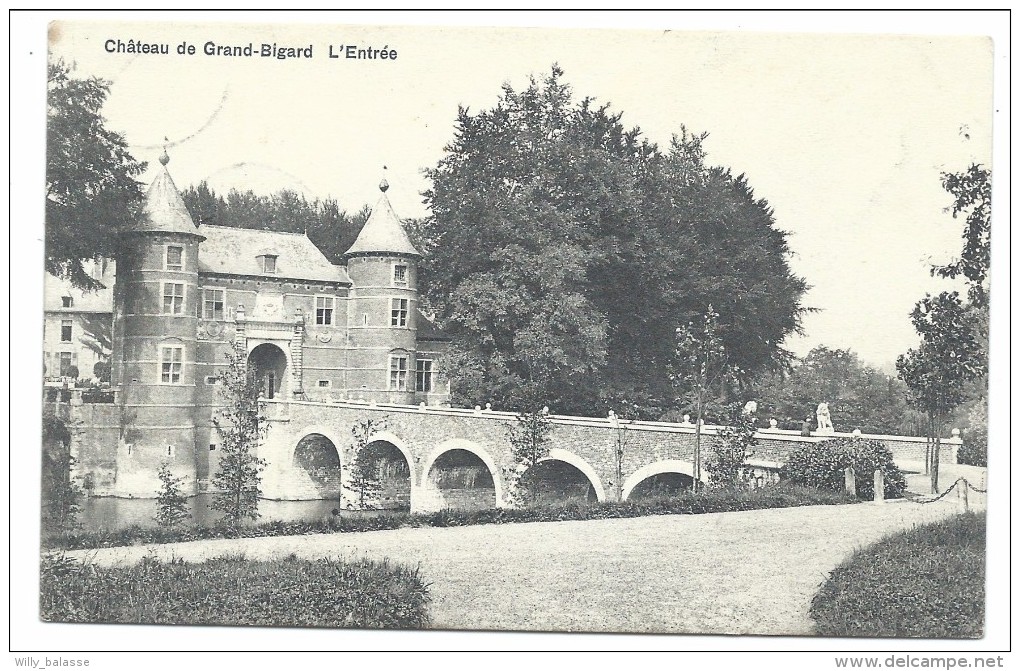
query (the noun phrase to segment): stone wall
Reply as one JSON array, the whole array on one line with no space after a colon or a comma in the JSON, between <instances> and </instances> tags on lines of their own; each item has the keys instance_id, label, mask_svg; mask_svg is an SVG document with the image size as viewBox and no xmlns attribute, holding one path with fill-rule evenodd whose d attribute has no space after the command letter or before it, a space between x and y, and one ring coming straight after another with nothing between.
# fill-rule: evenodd
<instances>
[{"instance_id":1,"label":"stone wall","mask_svg":"<svg viewBox=\"0 0 1020 671\"><path fill-rule=\"evenodd\" d=\"M269 401L266 407L271 426L258 454L269 463L262 477L265 498L301 500L321 498L322 483L295 462L295 450L300 440L313 433L326 437L340 457L341 477L348 478L354 457L351 430L356 422L372 419L386 424L373 438L390 444L407 462L409 477L390 477L383 483L382 506L410 505L417 510L451 505L475 507L486 501L505 504L508 474L514 467L507 432L516 420L513 414L494 411L346 402ZM625 499L638 483L661 472L693 475L694 425L657 422L634 422L551 415L550 458L573 466L587 479L597 500ZM153 496L157 459L127 454L123 441L118 441L118 408L114 405L72 405L64 410L81 428L76 443L80 474L90 474L97 494ZM765 472L778 470L791 450L807 442L817 442L850 434L805 437L796 432L764 429L758 433L759 446L753 458L754 467ZM454 449L473 454L471 468L487 470L493 481L482 486L429 476L439 458ZM911 470L924 460L925 438L864 435L887 444L902 469ZM194 460L201 463L191 471L208 472L208 439L203 438L195 448ZM955 463L958 436L944 441L943 462ZM708 456L717 428L705 426L702 433L703 458ZM617 449L623 454L617 479Z\"/></svg>"}]
</instances>

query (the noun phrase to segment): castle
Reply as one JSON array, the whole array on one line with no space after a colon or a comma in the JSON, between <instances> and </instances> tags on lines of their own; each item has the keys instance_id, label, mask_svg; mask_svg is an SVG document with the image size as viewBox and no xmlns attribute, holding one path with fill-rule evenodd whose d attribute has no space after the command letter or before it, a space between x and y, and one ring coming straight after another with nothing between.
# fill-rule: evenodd
<instances>
[{"instance_id":1,"label":"castle","mask_svg":"<svg viewBox=\"0 0 1020 671\"><path fill-rule=\"evenodd\" d=\"M115 468L117 482L105 483L99 490L123 494L152 492L152 465L166 460L198 490L216 469L218 436L211 419L223 401L217 381L231 350L243 356L258 372L265 399L324 401L354 399L380 403L447 405L449 384L440 380L438 363L448 341L418 308L417 264L420 257L387 198L385 179L380 185L381 194L358 238L344 255L345 266L331 263L306 235L195 224L168 171L169 158L165 151L159 159L162 167L145 194L143 215L123 236L121 257L117 258L112 296L81 295L52 285L47 287L45 359L49 375L68 376L73 365L88 377L89 348L78 347L83 318L103 320L104 306L112 303L111 376L120 427ZM132 463L145 470L136 485L129 485Z\"/></svg>"}]
</instances>

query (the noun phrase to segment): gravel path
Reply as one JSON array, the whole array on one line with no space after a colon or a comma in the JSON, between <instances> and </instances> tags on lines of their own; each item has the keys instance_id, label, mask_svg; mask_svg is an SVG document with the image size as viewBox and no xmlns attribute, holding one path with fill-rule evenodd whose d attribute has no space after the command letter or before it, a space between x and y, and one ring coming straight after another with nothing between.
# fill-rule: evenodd
<instances>
[{"instance_id":1,"label":"gravel path","mask_svg":"<svg viewBox=\"0 0 1020 671\"><path fill-rule=\"evenodd\" d=\"M680 515L611 520L412 529L345 534L213 540L156 546L137 546L68 553L106 565L134 562L147 553L193 560L240 552L251 558L279 557L292 553L304 558L368 556L419 565L432 586L433 627L441 629L476 629L810 635L813 629L808 613L811 598L828 573L854 550L890 533L961 511L955 496L924 506L906 502L811 507L700 515Z\"/></svg>"}]
</instances>

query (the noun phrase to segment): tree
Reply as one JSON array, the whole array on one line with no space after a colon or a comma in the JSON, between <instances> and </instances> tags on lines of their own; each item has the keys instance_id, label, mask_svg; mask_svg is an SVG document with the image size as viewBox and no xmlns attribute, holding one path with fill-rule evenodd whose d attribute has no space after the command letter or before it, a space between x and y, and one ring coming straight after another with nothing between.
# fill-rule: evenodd
<instances>
[{"instance_id":1,"label":"tree","mask_svg":"<svg viewBox=\"0 0 1020 671\"><path fill-rule=\"evenodd\" d=\"M831 349L825 346L816 346L788 372L771 374L759 380L749 392L759 401L759 411L763 417L774 417L786 428L798 428L806 415L813 415L818 403L824 401L828 402L834 426L839 430L849 432L857 428L866 433L887 434L910 433L910 427L904 425L904 417L910 413L906 405L906 388L902 381L864 364L854 352L848 349Z\"/></svg>"},{"instance_id":2,"label":"tree","mask_svg":"<svg viewBox=\"0 0 1020 671\"><path fill-rule=\"evenodd\" d=\"M353 450L354 454L350 476L344 486L358 497L358 507L364 509L375 504L382 489L380 474L381 461L380 455L369 447L373 435L385 429L387 423L386 418L358 420L352 425Z\"/></svg>"},{"instance_id":3,"label":"tree","mask_svg":"<svg viewBox=\"0 0 1020 671\"><path fill-rule=\"evenodd\" d=\"M964 384L979 377L983 372L983 349L976 335L966 309L957 292L944 292L934 297L928 295L917 304L911 314L911 321L921 337L921 345L898 357L896 365L900 375L910 391L910 402L928 416L929 436L933 444L930 467L932 493L938 493L938 484L941 437L949 413L964 400Z\"/></svg>"},{"instance_id":4,"label":"tree","mask_svg":"<svg viewBox=\"0 0 1020 671\"><path fill-rule=\"evenodd\" d=\"M941 266L932 266L933 275L949 278L964 277L968 284L968 299L977 308L988 308L988 277L991 253L990 242L991 191L991 172L980 165L972 164L966 171L959 173L942 173L942 185L955 198L953 203L948 209L954 218L966 214L963 236L964 244L960 258Z\"/></svg>"},{"instance_id":5,"label":"tree","mask_svg":"<svg viewBox=\"0 0 1020 671\"><path fill-rule=\"evenodd\" d=\"M127 151L127 143L121 135L106 128L101 111L109 92L110 83L94 77L83 79L75 77L73 66L60 61L48 65L47 162L46 185L46 270L52 274L69 280L73 286L86 290L102 288L102 284L88 273L82 261L99 257L116 258L119 236L138 215L142 197L141 185L135 178L144 170L145 164L136 161Z\"/></svg>"},{"instance_id":6,"label":"tree","mask_svg":"<svg viewBox=\"0 0 1020 671\"><path fill-rule=\"evenodd\" d=\"M413 231L429 254L422 260L418 287L452 342L449 366L457 402L471 405L489 402L524 411L536 397L566 412L594 414L601 408L638 406L637 415L656 419L666 409L670 386L661 374L672 358L673 327L696 318L708 303L728 306L720 332L743 369L770 368L787 357L778 343L798 326L804 282L792 275L786 261L785 234L775 229L768 203L754 198L745 178L705 165L702 136L682 131L665 153L621 122L622 116L590 98L575 101L561 69L554 65L550 74L518 91L506 84L495 107L475 113L461 107L447 153L428 174L433 185L424 195L432 214Z\"/></svg>"},{"instance_id":7,"label":"tree","mask_svg":"<svg viewBox=\"0 0 1020 671\"><path fill-rule=\"evenodd\" d=\"M44 530L57 531L78 527L77 517L83 497L83 491L71 476L77 460L71 453L71 433L66 424L51 414L45 414L43 418L42 463L42 521Z\"/></svg>"},{"instance_id":8,"label":"tree","mask_svg":"<svg viewBox=\"0 0 1020 671\"><path fill-rule=\"evenodd\" d=\"M695 413L695 437L693 473L695 492L699 489L701 478L701 442L703 421L710 393L720 388L731 371L726 349L718 333L718 315L710 304L699 323L691 322L675 330L676 345L674 362L671 368L671 377L674 387L682 393L677 400L684 405L691 404Z\"/></svg>"},{"instance_id":9,"label":"tree","mask_svg":"<svg viewBox=\"0 0 1020 671\"><path fill-rule=\"evenodd\" d=\"M726 425L719 428L709 457L706 464L710 474L710 482L713 486L723 488L736 486L740 480L740 476L744 463L752 454L757 442L755 435L757 430L755 414L744 411L739 403L730 405L729 411L730 417Z\"/></svg>"},{"instance_id":10,"label":"tree","mask_svg":"<svg viewBox=\"0 0 1020 671\"><path fill-rule=\"evenodd\" d=\"M175 526L190 516L186 498L181 487L184 481L183 477L176 477L170 469L168 462L162 462L158 471L158 477L161 483L161 487L157 492L157 511L155 517L156 523L162 527L171 527Z\"/></svg>"},{"instance_id":11,"label":"tree","mask_svg":"<svg viewBox=\"0 0 1020 671\"><path fill-rule=\"evenodd\" d=\"M514 467L505 472L509 501L512 505L519 506L534 502L535 493L525 477L529 470L541 460L549 455L549 435L551 431L551 423L548 416L548 407L540 410L536 409L518 414L515 422L507 427L507 435L513 457Z\"/></svg>"},{"instance_id":12,"label":"tree","mask_svg":"<svg viewBox=\"0 0 1020 671\"><path fill-rule=\"evenodd\" d=\"M242 191L231 189L225 197L217 193L204 181L196 187L190 187L182 192L182 198L196 222L202 225L219 225L232 227L306 234L331 262L339 264L345 251L353 244L370 213L370 209L367 205L352 214L342 209L335 199L309 201L299 193L286 189L269 196L259 195L250 190Z\"/></svg>"},{"instance_id":13,"label":"tree","mask_svg":"<svg viewBox=\"0 0 1020 671\"><path fill-rule=\"evenodd\" d=\"M231 351L227 355L228 365L219 378L221 393L226 404L212 420L222 442L218 468L211 481L217 491L211 504L212 509L222 511L229 526L233 527L247 520L259 519L258 504L261 494L261 473L267 463L257 456L257 450L268 429L268 420L263 416L264 404L260 399L261 388L256 369L248 366L242 356Z\"/></svg>"}]
</instances>

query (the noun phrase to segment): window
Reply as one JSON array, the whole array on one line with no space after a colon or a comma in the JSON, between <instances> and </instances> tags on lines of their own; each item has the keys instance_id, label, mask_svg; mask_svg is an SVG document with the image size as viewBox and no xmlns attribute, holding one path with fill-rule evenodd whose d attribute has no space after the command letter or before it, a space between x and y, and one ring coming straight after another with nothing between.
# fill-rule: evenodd
<instances>
[{"instance_id":1,"label":"window","mask_svg":"<svg viewBox=\"0 0 1020 671\"><path fill-rule=\"evenodd\" d=\"M225 289L207 288L203 290L203 318L207 320L222 320L224 315Z\"/></svg>"},{"instance_id":2,"label":"window","mask_svg":"<svg viewBox=\"0 0 1020 671\"><path fill-rule=\"evenodd\" d=\"M63 296L61 299L63 308L68 308L72 307L73 302L72 297L68 296Z\"/></svg>"},{"instance_id":3,"label":"window","mask_svg":"<svg viewBox=\"0 0 1020 671\"><path fill-rule=\"evenodd\" d=\"M163 284L163 314L179 314L183 313L184 296L184 287L183 283L177 283L167 282Z\"/></svg>"},{"instance_id":4,"label":"window","mask_svg":"<svg viewBox=\"0 0 1020 671\"><path fill-rule=\"evenodd\" d=\"M165 345L160 348L161 383L168 384L181 384L183 352L183 347L179 346L167 346Z\"/></svg>"},{"instance_id":5,"label":"window","mask_svg":"<svg viewBox=\"0 0 1020 671\"><path fill-rule=\"evenodd\" d=\"M73 320L61 320L61 342L72 342Z\"/></svg>"},{"instance_id":6,"label":"window","mask_svg":"<svg viewBox=\"0 0 1020 671\"><path fill-rule=\"evenodd\" d=\"M167 246L166 251L165 268L166 270L177 271L183 270L183 247L177 246Z\"/></svg>"},{"instance_id":7,"label":"window","mask_svg":"<svg viewBox=\"0 0 1020 671\"><path fill-rule=\"evenodd\" d=\"M210 444L209 447L209 451L215 451L216 447L216 445L214 444Z\"/></svg>"},{"instance_id":8,"label":"window","mask_svg":"<svg viewBox=\"0 0 1020 671\"><path fill-rule=\"evenodd\" d=\"M421 392L433 392L433 361L429 359L417 359L416 364L416 391Z\"/></svg>"},{"instance_id":9,"label":"window","mask_svg":"<svg viewBox=\"0 0 1020 671\"><path fill-rule=\"evenodd\" d=\"M315 323L318 325L330 325L333 323L334 297L328 296L316 296L316 317Z\"/></svg>"},{"instance_id":10,"label":"window","mask_svg":"<svg viewBox=\"0 0 1020 671\"><path fill-rule=\"evenodd\" d=\"M71 377L71 369L73 365L73 356L71 352L59 352L59 373L60 377Z\"/></svg>"},{"instance_id":11,"label":"window","mask_svg":"<svg viewBox=\"0 0 1020 671\"><path fill-rule=\"evenodd\" d=\"M264 255L260 257L262 260L262 272L268 274L273 274L277 273L277 255Z\"/></svg>"},{"instance_id":12,"label":"window","mask_svg":"<svg viewBox=\"0 0 1020 671\"><path fill-rule=\"evenodd\" d=\"M405 327L407 324L408 299L398 298L393 298L391 301L391 326L400 327Z\"/></svg>"},{"instance_id":13,"label":"window","mask_svg":"<svg viewBox=\"0 0 1020 671\"><path fill-rule=\"evenodd\" d=\"M405 264L393 264L393 286L402 286L406 287L408 284L407 274L408 266Z\"/></svg>"},{"instance_id":14,"label":"window","mask_svg":"<svg viewBox=\"0 0 1020 671\"><path fill-rule=\"evenodd\" d=\"M210 385L214 385L220 382L220 377L216 375L210 376L205 376L205 384Z\"/></svg>"},{"instance_id":15,"label":"window","mask_svg":"<svg viewBox=\"0 0 1020 671\"><path fill-rule=\"evenodd\" d=\"M408 357L401 355L390 355L390 365L389 390L398 391L406 391L407 387L408 361Z\"/></svg>"},{"instance_id":16,"label":"window","mask_svg":"<svg viewBox=\"0 0 1020 671\"><path fill-rule=\"evenodd\" d=\"M317 383L317 387L320 388L330 388L331 386L331 381L329 380L318 380Z\"/></svg>"}]
</instances>

